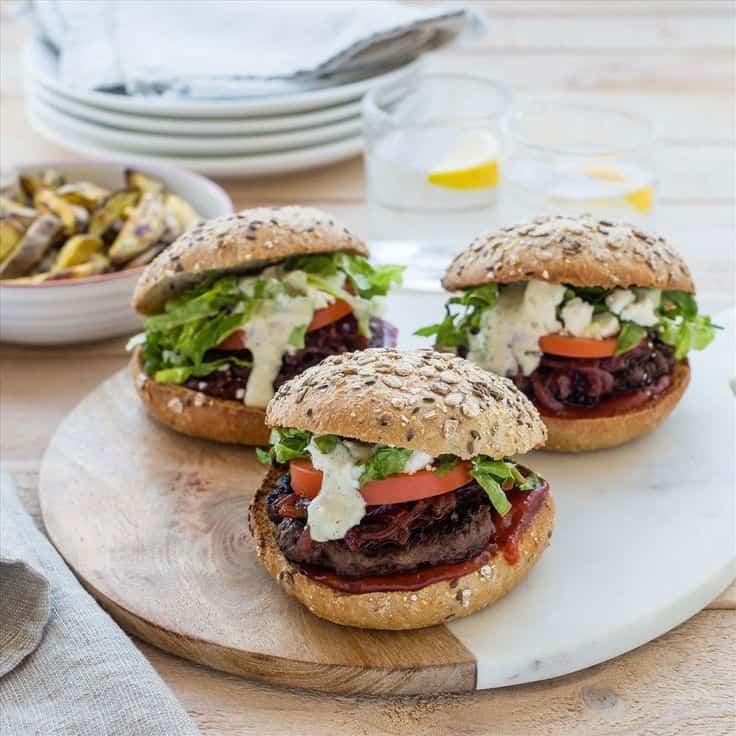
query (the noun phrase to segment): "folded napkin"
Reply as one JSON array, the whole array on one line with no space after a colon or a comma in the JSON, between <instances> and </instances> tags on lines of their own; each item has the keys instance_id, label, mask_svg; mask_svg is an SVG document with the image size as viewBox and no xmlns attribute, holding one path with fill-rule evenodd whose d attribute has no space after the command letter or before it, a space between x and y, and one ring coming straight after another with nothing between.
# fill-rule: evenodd
<instances>
[{"instance_id":1,"label":"folded napkin","mask_svg":"<svg viewBox=\"0 0 736 736\"><path fill-rule=\"evenodd\" d=\"M385 0L209 0L205 2L188 0L33 0L34 16L42 35L59 50L59 76L63 83L78 89L120 90L132 94L165 94L185 97L220 98L285 93L352 81L414 58L423 51L446 43L462 34L477 35L486 27L479 13L454 5L414 7Z\"/></svg>"},{"instance_id":2,"label":"folded napkin","mask_svg":"<svg viewBox=\"0 0 736 736\"><path fill-rule=\"evenodd\" d=\"M124 633L82 588L60 557L20 505L10 475L0 470L0 733L16 736L36 735L51 736L195 736L197 730L157 674Z\"/></svg>"}]
</instances>

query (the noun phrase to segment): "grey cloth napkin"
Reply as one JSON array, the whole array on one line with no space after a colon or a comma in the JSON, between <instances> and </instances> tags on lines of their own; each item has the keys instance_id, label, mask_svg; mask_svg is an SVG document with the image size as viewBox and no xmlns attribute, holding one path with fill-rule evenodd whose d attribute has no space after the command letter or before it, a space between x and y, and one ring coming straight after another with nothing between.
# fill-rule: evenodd
<instances>
[{"instance_id":1,"label":"grey cloth napkin","mask_svg":"<svg viewBox=\"0 0 736 736\"><path fill-rule=\"evenodd\" d=\"M37 528L18 500L12 479L0 469L0 733L16 736L195 736L198 732L181 706L150 665L124 633L84 590L50 543Z\"/></svg>"},{"instance_id":2,"label":"grey cloth napkin","mask_svg":"<svg viewBox=\"0 0 736 736\"><path fill-rule=\"evenodd\" d=\"M290 93L348 82L409 61L426 50L449 43L461 36L476 37L486 29L482 15L471 8L450 4L417 7L387 0L211 0L202 3L189 0L62 0L32 0L33 17L40 32L59 52L58 76L63 83L75 89L123 90L133 95L167 95L188 98L215 99Z\"/></svg>"}]
</instances>

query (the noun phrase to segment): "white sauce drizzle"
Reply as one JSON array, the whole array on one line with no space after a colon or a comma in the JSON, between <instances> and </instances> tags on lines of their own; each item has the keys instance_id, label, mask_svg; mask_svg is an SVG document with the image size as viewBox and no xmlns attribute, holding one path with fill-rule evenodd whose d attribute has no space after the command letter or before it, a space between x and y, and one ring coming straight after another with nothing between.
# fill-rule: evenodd
<instances>
[{"instance_id":1,"label":"white sauce drizzle","mask_svg":"<svg viewBox=\"0 0 736 736\"><path fill-rule=\"evenodd\" d=\"M329 454L322 453L312 441L307 448L311 456L313 466L323 473L322 485L318 494L310 503L308 509L308 523L311 539L320 542L342 539L351 527L359 524L365 513L366 504L358 489L362 467L356 464L347 447L339 442Z\"/></svg>"},{"instance_id":2,"label":"white sauce drizzle","mask_svg":"<svg viewBox=\"0 0 736 736\"><path fill-rule=\"evenodd\" d=\"M302 292L301 296L282 293L260 303L257 310L243 327L247 346L252 354L252 367L243 401L246 405L265 408L274 394L273 382L279 372L284 354L294 353L298 348L289 344L289 338L295 328L308 326L312 319L314 312L334 302L334 298L325 292L309 287L306 282L306 273L299 271L292 271L281 280L293 291Z\"/></svg>"},{"instance_id":3,"label":"white sauce drizzle","mask_svg":"<svg viewBox=\"0 0 736 736\"><path fill-rule=\"evenodd\" d=\"M309 505L307 515L310 536L313 540L321 542L342 539L350 528L360 523L365 514L366 504L359 490L359 480L363 470L363 466L377 446L345 440L337 443L334 449L329 453L322 453L312 440L307 448L314 467L323 473L322 485L319 492ZM402 472L412 474L434 463L434 458L427 453L415 451L409 456Z\"/></svg>"}]
</instances>

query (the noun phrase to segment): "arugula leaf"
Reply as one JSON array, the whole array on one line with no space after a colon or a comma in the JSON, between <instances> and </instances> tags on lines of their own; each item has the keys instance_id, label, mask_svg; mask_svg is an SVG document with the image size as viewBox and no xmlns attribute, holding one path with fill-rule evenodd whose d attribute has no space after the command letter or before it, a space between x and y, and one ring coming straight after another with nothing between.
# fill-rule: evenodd
<instances>
[{"instance_id":1,"label":"arugula leaf","mask_svg":"<svg viewBox=\"0 0 736 736\"><path fill-rule=\"evenodd\" d=\"M368 299L378 296L386 296L392 285L401 283L404 266L392 265L374 265L365 257L355 254L341 252L335 253L293 257L286 262L286 269L291 270L302 270L308 273L326 277L333 276L340 272L344 273L348 281L360 297Z\"/></svg>"},{"instance_id":2,"label":"arugula leaf","mask_svg":"<svg viewBox=\"0 0 736 736\"><path fill-rule=\"evenodd\" d=\"M459 458L451 454L442 454L437 457L434 464L435 466L434 474L439 477L443 477L453 470L460 462Z\"/></svg>"},{"instance_id":3,"label":"arugula leaf","mask_svg":"<svg viewBox=\"0 0 736 736\"><path fill-rule=\"evenodd\" d=\"M660 340L675 347L675 358L679 360L685 357L690 350L694 349L701 350L708 346L715 336L715 331L722 328L712 323L710 317L698 314L697 302L692 294L679 291L665 291L662 295L659 312L663 317L657 326Z\"/></svg>"},{"instance_id":4,"label":"arugula leaf","mask_svg":"<svg viewBox=\"0 0 736 736\"><path fill-rule=\"evenodd\" d=\"M270 452L266 451L259 447L255 449L256 456L259 462L265 465L270 465L271 461L271 456Z\"/></svg>"},{"instance_id":5,"label":"arugula leaf","mask_svg":"<svg viewBox=\"0 0 736 736\"><path fill-rule=\"evenodd\" d=\"M446 315L442 322L418 329L414 334L418 336L435 336L435 347L454 348L468 345L468 334L478 330L484 313L495 306L498 294L498 286L494 283L488 283L478 287L474 287L463 291L460 296L450 298L445 305Z\"/></svg>"},{"instance_id":6,"label":"arugula leaf","mask_svg":"<svg viewBox=\"0 0 736 736\"><path fill-rule=\"evenodd\" d=\"M407 461L411 455L412 451L404 448L390 447L379 447L365 465L359 480L361 488L367 482L373 480L383 480L392 475L401 472L404 468Z\"/></svg>"},{"instance_id":7,"label":"arugula leaf","mask_svg":"<svg viewBox=\"0 0 736 736\"><path fill-rule=\"evenodd\" d=\"M634 347L639 344L646 334L646 329L638 324L631 322L623 322L619 333L616 346L615 355L623 354Z\"/></svg>"},{"instance_id":8,"label":"arugula leaf","mask_svg":"<svg viewBox=\"0 0 736 736\"><path fill-rule=\"evenodd\" d=\"M277 464L284 464L293 459L306 457L310 457L307 448L312 440L312 432L290 428L274 428L271 432L269 439L271 446L268 454Z\"/></svg>"},{"instance_id":9,"label":"arugula leaf","mask_svg":"<svg viewBox=\"0 0 736 736\"><path fill-rule=\"evenodd\" d=\"M518 490L528 491L538 487L541 481L535 474L531 473L525 478L513 462L506 460L495 460L487 456L479 455L472 459L471 475L486 492L492 505L502 517L510 510L511 506L501 485L504 481L511 480Z\"/></svg>"},{"instance_id":10,"label":"arugula leaf","mask_svg":"<svg viewBox=\"0 0 736 736\"><path fill-rule=\"evenodd\" d=\"M334 450L339 440L338 435L323 435L321 436L315 436L313 439L314 443L322 454L328 454Z\"/></svg>"}]
</instances>

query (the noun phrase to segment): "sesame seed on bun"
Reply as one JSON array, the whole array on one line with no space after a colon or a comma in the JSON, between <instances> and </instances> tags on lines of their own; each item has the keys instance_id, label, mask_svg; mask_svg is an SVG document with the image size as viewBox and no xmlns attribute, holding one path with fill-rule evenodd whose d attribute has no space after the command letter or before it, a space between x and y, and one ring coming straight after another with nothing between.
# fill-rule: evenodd
<instances>
[{"instance_id":1,"label":"sesame seed on bun","mask_svg":"<svg viewBox=\"0 0 736 736\"><path fill-rule=\"evenodd\" d=\"M517 225L505 227L477 238L454 258L443 278L443 287L452 291L492 282L507 283L534 279L583 287L595 286L609 288L634 286L694 292L694 286L689 270L679 254L662 238L647 234L631 224L598 219L588 215L574 216L548 215Z\"/></svg>"},{"instance_id":2,"label":"sesame seed on bun","mask_svg":"<svg viewBox=\"0 0 736 736\"><path fill-rule=\"evenodd\" d=\"M371 443L381 443L429 453L434 456L449 452L465 460L481 453L497 458L526 452L544 444L547 434L537 410L510 380L488 372L459 357L426 349L404 351L386 348L377 348L331 356L281 386L267 407L266 422L271 426L297 428L320 434L335 434Z\"/></svg>"}]
</instances>

